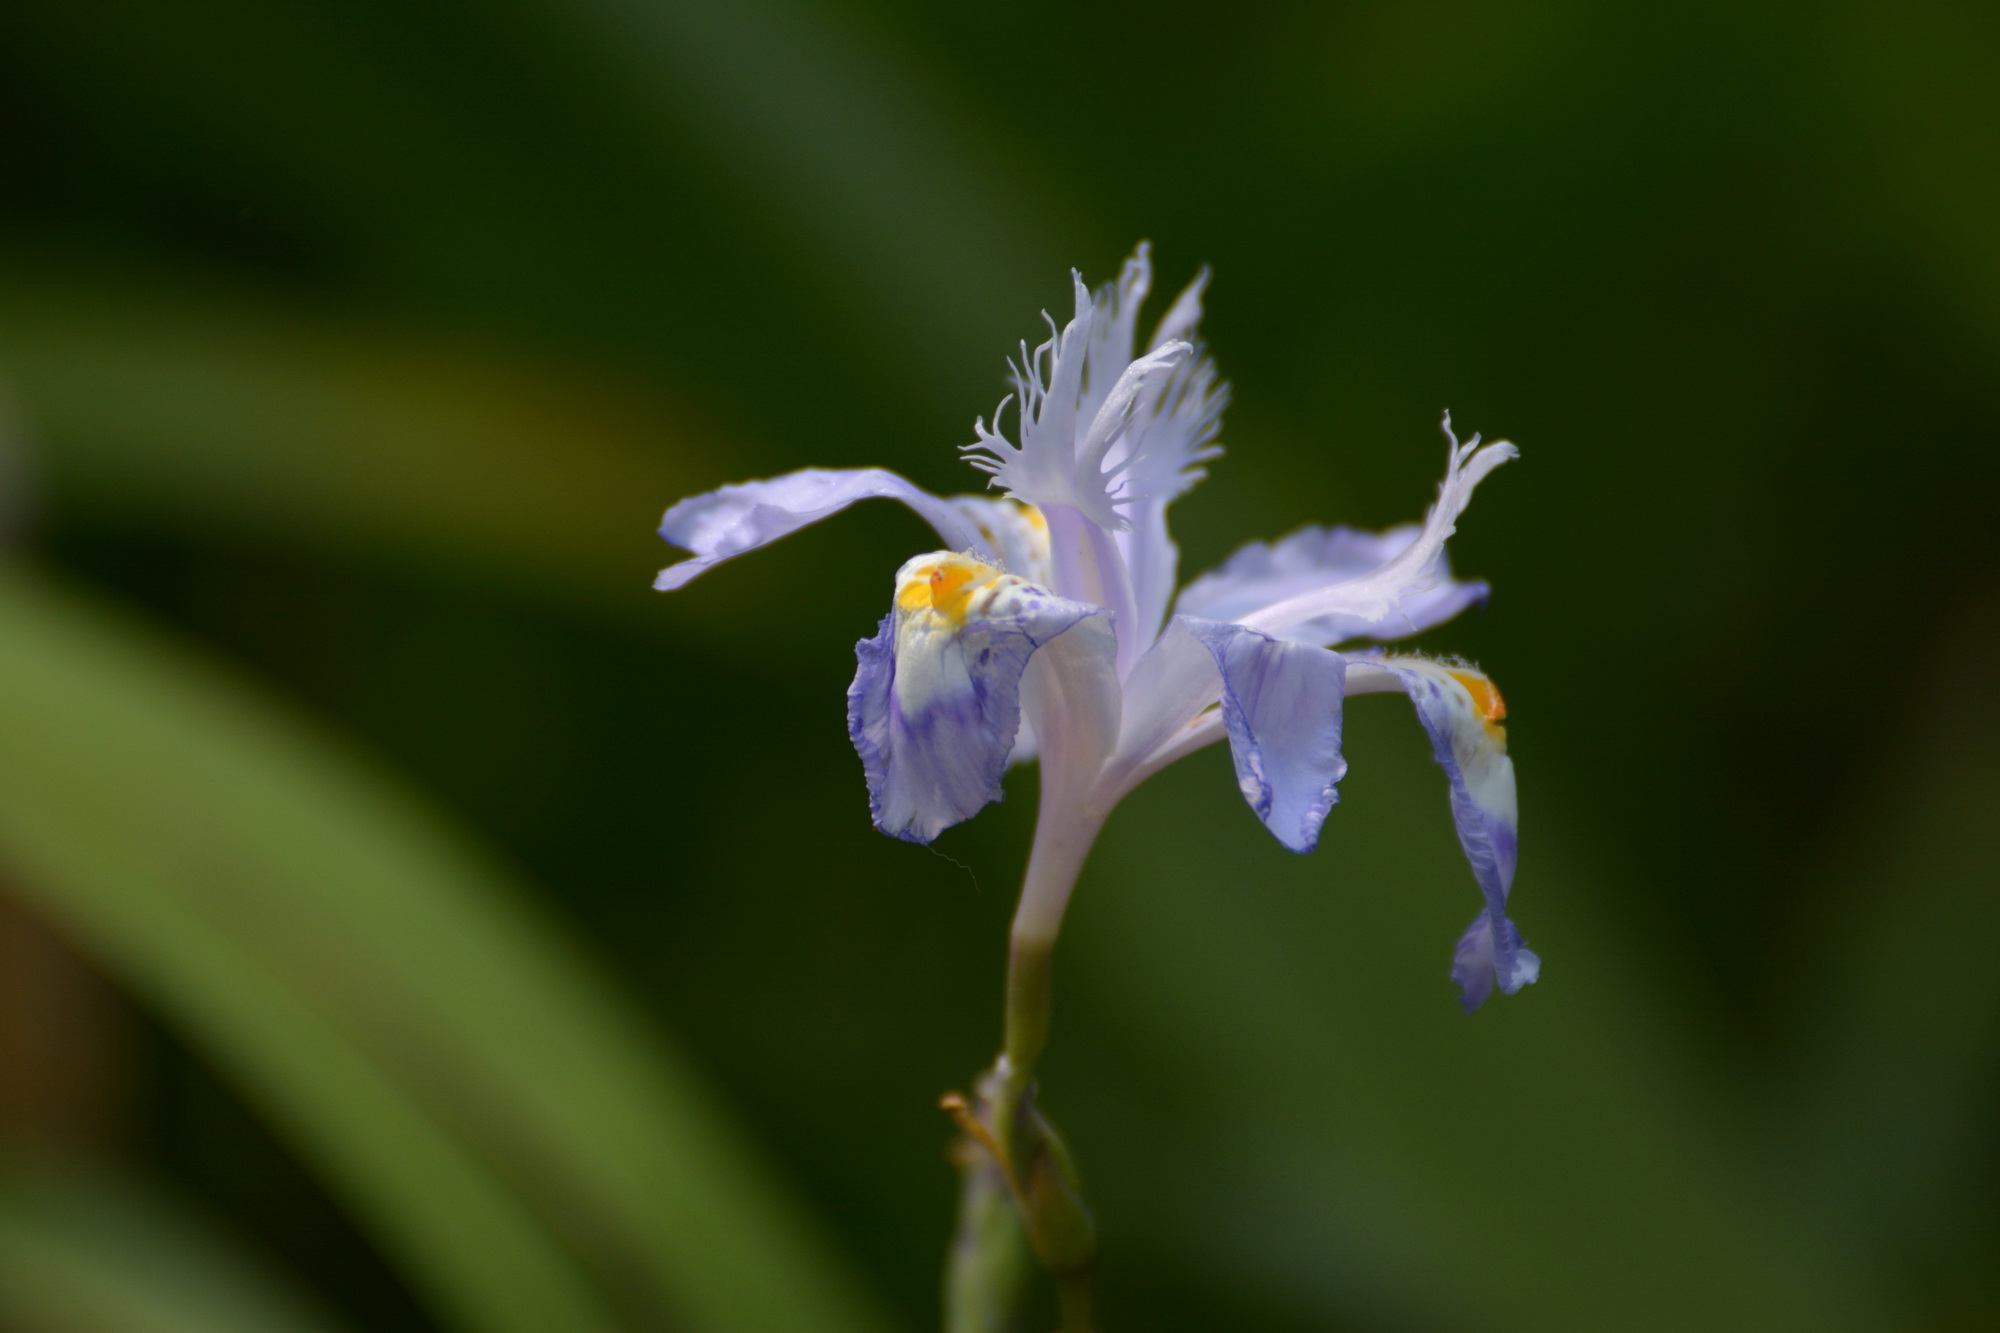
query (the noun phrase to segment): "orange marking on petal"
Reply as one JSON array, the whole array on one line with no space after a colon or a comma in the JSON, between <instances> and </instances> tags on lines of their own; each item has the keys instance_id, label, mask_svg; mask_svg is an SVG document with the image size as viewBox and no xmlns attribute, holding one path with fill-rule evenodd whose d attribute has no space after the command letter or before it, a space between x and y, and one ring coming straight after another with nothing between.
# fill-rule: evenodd
<instances>
[{"instance_id":1,"label":"orange marking on petal","mask_svg":"<svg viewBox=\"0 0 2000 1333\"><path fill-rule=\"evenodd\" d=\"M932 589L929 578L937 566L931 565L914 568L897 590L896 602L900 610L911 611L923 609L932 604Z\"/></svg>"},{"instance_id":2,"label":"orange marking on petal","mask_svg":"<svg viewBox=\"0 0 2000 1333\"><path fill-rule=\"evenodd\" d=\"M909 568L896 589L896 606L904 613L933 612L956 626L962 626L971 610L971 604L982 590L993 588L1003 579L999 569L972 556L943 554L920 562Z\"/></svg>"},{"instance_id":3,"label":"orange marking on petal","mask_svg":"<svg viewBox=\"0 0 2000 1333\"><path fill-rule=\"evenodd\" d=\"M1489 724L1505 718L1507 714L1505 702L1497 688L1490 679L1481 673L1463 670L1449 670L1448 674L1466 689L1480 717Z\"/></svg>"},{"instance_id":4,"label":"orange marking on petal","mask_svg":"<svg viewBox=\"0 0 2000 1333\"><path fill-rule=\"evenodd\" d=\"M967 604L978 584L985 581L976 579L976 574L981 567L962 560L945 561L931 571L928 582L933 608L940 614L958 623L963 620Z\"/></svg>"}]
</instances>

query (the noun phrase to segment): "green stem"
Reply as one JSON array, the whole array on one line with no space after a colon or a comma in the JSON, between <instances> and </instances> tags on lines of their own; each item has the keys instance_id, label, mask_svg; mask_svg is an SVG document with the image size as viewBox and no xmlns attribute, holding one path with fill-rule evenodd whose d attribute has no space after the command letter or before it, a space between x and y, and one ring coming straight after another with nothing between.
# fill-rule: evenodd
<instances>
[{"instance_id":1,"label":"green stem","mask_svg":"<svg viewBox=\"0 0 2000 1333\"><path fill-rule=\"evenodd\" d=\"M1000 1115L995 1126L1005 1142L1047 1042L1050 1023L1053 953L1070 896L1104 818L1067 802L1051 791L1045 794L1019 904L1011 927L1002 1062L998 1067Z\"/></svg>"},{"instance_id":2,"label":"green stem","mask_svg":"<svg viewBox=\"0 0 2000 1333\"><path fill-rule=\"evenodd\" d=\"M1024 1142L1034 1072L1047 1043L1050 1024L1053 952L1071 893L1104 817L1052 785L1043 788L1035 839L1011 931L1002 1053L980 1087L975 1112L1003 1156L1000 1163L967 1141L958 1225L947 1266L945 1333L993 1333L1009 1327L1018 1304L1025 1265L1020 1260L1023 1226L1006 1172L1015 1172L1011 1186L1023 1187L1035 1153L1047 1151L1040 1142ZM1058 1273L1066 1333L1089 1329L1088 1280L1079 1269Z\"/></svg>"},{"instance_id":3,"label":"green stem","mask_svg":"<svg viewBox=\"0 0 2000 1333\"><path fill-rule=\"evenodd\" d=\"M982 1149L967 1141L961 1145L963 1179L957 1226L946 1267L944 1333L1009 1333L1028 1268L1028 1251L1022 1225L1009 1186L997 1163Z\"/></svg>"}]
</instances>

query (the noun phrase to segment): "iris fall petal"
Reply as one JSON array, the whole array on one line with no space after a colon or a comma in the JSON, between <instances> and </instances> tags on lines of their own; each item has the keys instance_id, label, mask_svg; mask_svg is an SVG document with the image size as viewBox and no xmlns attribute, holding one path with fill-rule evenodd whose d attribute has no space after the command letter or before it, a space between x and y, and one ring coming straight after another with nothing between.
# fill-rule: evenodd
<instances>
[{"instance_id":1,"label":"iris fall petal","mask_svg":"<svg viewBox=\"0 0 2000 1333\"><path fill-rule=\"evenodd\" d=\"M896 604L873 638L857 644L858 671L848 694L849 734L863 761L874 822L884 833L923 844L1001 796L1001 779L1021 726L1021 680L1037 650L1085 621L1106 617L1102 608L1064 599L982 560L940 551L908 561L898 573Z\"/></svg>"}]
</instances>

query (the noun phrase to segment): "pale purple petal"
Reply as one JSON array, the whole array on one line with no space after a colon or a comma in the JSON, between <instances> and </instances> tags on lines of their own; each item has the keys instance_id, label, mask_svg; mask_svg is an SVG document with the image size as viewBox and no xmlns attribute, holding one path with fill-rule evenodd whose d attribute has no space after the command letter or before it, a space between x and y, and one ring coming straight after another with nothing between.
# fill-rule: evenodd
<instances>
[{"instance_id":1,"label":"pale purple petal","mask_svg":"<svg viewBox=\"0 0 2000 1333\"><path fill-rule=\"evenodd\" d=\"M1178 621L1208 648L1221 675L1223 716L1242 793L1257 815L1287 849L1303 853L1313 849L1326 816L1337 799L1336 785L1347 769L1340 751L1345 662L1339 655L1323 648L1284 642L1239 626L1183 618Z\"/></svg>"},{"instance_id":2,"label":"pale purple petal","mask_svg":"<svg viewBox=\"0 0 2000 1333\"><path fill-rule=\"evenodd\" d=\"M969 460L1014 498L1046 508L1057 504L1072 508L1106 531L1122 532L1145 501L1166 502L1203 476L1198 464L1216 455L1212 442L1227 395L1207 358L1178 333L1192 334L1198 324L1204 273L1177 301L1160 327L1174 336L1157 336L1135 359L1135 318L1151 286L1150 248L1142 243L1114 282L1091 294L1074 275L1075 316L1030 354L1025 347L1014 373L1018 446L1005 435L998 412L990 428L983 418L975 423L975 442L965 447ZM1164 615L1165 595L1153 598L1160 608L1153 625Z\"/></svg>"},{"instance_id":3,"label":"pale purple petal","mask_svg":"<svg viewBox=\"0 0 2000 1333\"><path fill-rule=\"evenodd\" d=\"M1240 622L1270 633L1329 616L1342 616L1373 625L1399 623L1401 604L1430 591L1436 584L1442 551L1479 482L1494 469L1519 453L1511 443L1499 440L1481 448L1478 435L1462 445L1452 432L1448 412L1442 426L1450 445L1446 475L1416 539L1395 556L1374 569L1277 600L1242 617Z\"/></svg>"},{"instance_id":4,"label":"pale purple petal","mask_svg":"<svg viewBox=\"0 0 2000 1333\"><path fill-rule=\"evenodd\" d=\"M1212 654L1180 618L1168 623L1155 643L1141 657L1124 679L1120 732L1112 765L1115 788L1122 793L1158 769L1162 755L1176 753L1192 727L1205 717L1213 717L1221 695L1221 676Z\"/></svg>"},{"instance_id":5,"label":"pale purple petal","mask_svg":"<svg viewBox=\"0 0 2000 1333\"><path fill-rule=\"evenodd\" d=\"M1222 565L1188 584L1175 603L1175 613L1224 622L1238 622L1258 609L1332 583L1358 578L1397 559L1418 539L1423 529L1414 523L1376 533L1344 527L1306 527L1273 543L1253 542L1239 549ZM1329 646L1356 638L1391 639L1414 635L1450 619L1488 597L1488 586L1479 580L1454 581L1442 549L1431 567L1422 571L1385 620L1373 621L1339 611L1270 631L1288 641Z\"/></svg>"},{"instance_id":6,"label":"pale purple petal","mask_svg":"<svg viewBox=\"0 0 2000 1333\"><path fill-rule=\"evenodd\" d=\"M1349 658L1349 693L1399 688L1409 695L1450 784L1451 808L1460 843L1486 904L1459 943L1452 971L1468 1013L1478 1008L1496 986L1510 995L1536 980L1541 960L1526 948L1505 911L1518 856L1515 772L1497 719L1505 713L1491 684L1476 670L1406 656L1374 659ZM1474 698L1468 683L1481 689L1483 701Z\"/></svg>"},{"instance_id":7,"label":"pale purple petal","mask_svg":"<svg viewBox=\"0 0 2000 1333\"><path fill-rule=\"evenodd\" d=\"M993 554L979 532L952 503L924 491L899 475L880 468L838 469L809 468L769 479L735 484L683 500L668 510L659 529L664 540L693 552L695 556L659 572L654 587L663 591L679 588L717 563L770 542L830 516L865 498L891 498L901 501L929 522L948 548L989 556Z\"/></svg>"},{"instance_id":8,"label":"pale purple petal","mask_svg":"<svg viewBox=\"0 0 2000 1333\"><path fill-rule=\"evenodd\" d=\"M858 671L848 694L849 734L865 766L873 820L884 833L923 844L1002 795L1001 779L1020 730L1022 677L1036 651L1086 620L1106 617L1101 608L1063 599L987 565L979 567L979 593L959 615L941 615L903 592L928 575L928 563L965 559L946 552L913 559L899 572L897 604L873 638L857 644ZM1111 639L1107 628L1101 640L1108 655Z\"/></svg>"},{"instance_id":9,"label":"pale purple petal","mask_svg":"<svg viewBox=\"0 0 2000 1333\"><path fill-rule=\"evenodd\" d=\"M1192 362L1195 350L1189 343L1176 340L1148 352L1125 367L1094 416L1087 418L1076 456L1079 479L1088 479L1092 493L1105 492L1113 506L1162 488L1174 493L1186 488L1179 477L1187 466L1184 433L1171 415L1162 420L1170 389L1181 370ZM1123 529L1124 516L1108 509L1112 517L1099 523L1108 529Z\"/></svg>"},{"instance_id":10,"label":"pale purple petal","mask_svg":"<svg viewBox=\"0 0 2000 1333\"><path fill-rule=\"evenodd\" d=\"M1137 641L1148 645L1156 639L1166 618L1178 576L1178 548L1168 531L1165 500L1141 499L1126 507L1130 528L1114 535L1131 580Z\"/></svg>"},{"instance_id":11,"label":"pale purple petal","mask_svg":"<svg viewBox=\"0 0 2000 1333\"><path fill-rule=\"evenodd\" d=\"M1202 305L1204 291L1211 277L1210 271L1205 265L1176 298L1157 326L1149 347L1156 347L1176 338L1194 341L1203 313Z\"/></svg>"},{"instance_id":12,"label":"pale purple petal","mask_svg":"<svg viewBox=\"0 0 2000 1333\"><path fill-rule=\"evenodd\" d=\"M1149 244L1142 241L1122 267L1118 281L1101 286L1093 296L1094 311L1084 370L1079 420L1087 422L1093 419L1109 397L1113 386L1134 357L1136 317L1150 290L1152 275Z\"/></svg>"},{"instance_id":13,"label":"pale purple petal","mask_svg":"<svg viewBox=\"0 0 2000 1333\"><path fill-rule=\"evenodd\" d=\"M1013 368L1018 446L1006 437L998 409L990 428L982 417L975 422L975 443L961 447L972 465L992 475L996 484L1012 498L1046 508L1058 504L1072 506L1106 528L1120 526L1102 476L1078 466L1079 446L1090 421L1081 416L1085 359L1092 335L1095 306L1079 275L1072 273L1076 311L1070 321L1029 354L1024 344L1020 362Z\"/></svg>"},{"instance_id":14,"label":"pale purple petal","mask_svg":"<svg viewBox=\"0 0 2000 1333\"><path fill-rule=\"evenodd\" d=\"M1169 503L1207 475L1201 465L1222 452L1214 442L1229 395L1227 386L1216 378L1212 361L1198 352L1180 364L1161 390L1131 422L1125 439L1111 455L1111 464L1120 472L1117 499L1128 526L1116 534L1131 580L1140 639L1149 643L1165 621L1178 579L1178 550L1169 533L1165 512Z\"/></svg>"}]
</instances>

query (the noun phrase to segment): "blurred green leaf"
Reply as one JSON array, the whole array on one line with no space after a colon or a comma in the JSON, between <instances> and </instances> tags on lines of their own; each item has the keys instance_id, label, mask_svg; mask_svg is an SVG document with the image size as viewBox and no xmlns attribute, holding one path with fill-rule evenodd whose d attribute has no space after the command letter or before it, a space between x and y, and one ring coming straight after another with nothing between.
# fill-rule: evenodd
<instances>
[{"instance_id":1,"label":"blurred green leaf","mask_svg":"<svg viewBox=\"0 0 2000 1333\"><path fill-rule=\"evenodd\" d=\"M0 1182L0 1324L23 1333L334 1333L339 1325L286 1289L196 1216L123 1182L100 1176L10 1176Z\"/></svg>"},{"instance_id":2,"label":"blurred green leaf","mask_svg":"<svg viewBox=\"0 0 2000 1333\"><path fill-rule=\"evenodd\" d=\"M27 893L205 1049L290 1136L444 1313L468 1330L582 1330L655 1325L677 1317L715 1333L843 1333L880 1326L816 1237L671 1051L633 1019L547 921L494 870L384 781L213 670L17 571L0 584L0 850Z\"/></svg>"},{"instance_id":3,"label":"blurred green leaf","mask_svg":"<svg viewBox=\"0 0 2000 1333\"><path fill-rule=\"evenodd\" d=\"M200 285L134 280L123 286L0 270L0 387L12 397L32 472L66 513L107 523L275 539L380 561L444 560L587 600L614 601L620 591L639 606L663 551L652 532L661 509L687 487L690 440L659 401L611 379L488 348L311 318Z\"/></svg>"}]
</instances>

